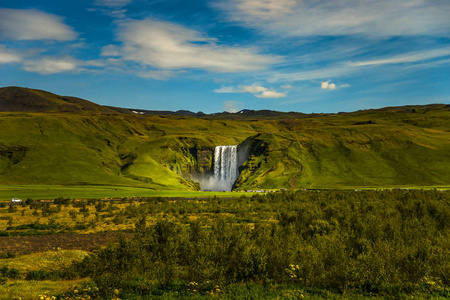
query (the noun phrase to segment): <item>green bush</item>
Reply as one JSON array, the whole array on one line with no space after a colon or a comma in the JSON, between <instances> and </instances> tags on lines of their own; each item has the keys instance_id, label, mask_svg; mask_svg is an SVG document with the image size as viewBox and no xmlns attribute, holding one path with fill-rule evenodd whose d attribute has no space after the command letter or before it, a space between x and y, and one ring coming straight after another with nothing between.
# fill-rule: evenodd
<instances>
[{"instance_id":1,"label":"green bush","mask_svg":"<svg viewBox=\"0 0 450 300\"><path fill-rule=\"evenodd\" d=\"M212 284L225 287L243 283L292 284L311 289L326 289L340 293L355 291L361 294L391 295L412 294L415 289L422 290L436 282L434 293L444 295L450 284L450 226L447 218L450 214L450 193L433 191L401 191L315 191L271 194L231 200L212 199L203 205L195 208L193 203L179 201L177 209L214 212L219 206L221 211L235 212L242 216L250 216L254 223L254 227L238 218L220 217L211 222L204 219L189 221L183 217L185 225L162 220L151 226L146 226L145 216L137 222L134 237L130 239L120 238L119 242L99 251L97 255L87 257L76 266L80 276L90 276L104 295L109 295L114 287L129 293L152 294L158 291L184 287L188 292L190 283L195 283L196 291ZM144 203L154 211L166 211L170 205L163 202L150 202ZM127 215L140 216L143 210L130 203ZM263 218L267 215L277 216L278 222L268 222Z\"/></svg>"},{"instance_id":2,"label":"green bush","mask_svg":"<svg viewBox=\"0 0 450 300\"><path fill-rule=\"evenodd\" d=\"M25 279L29 281L34 280L38 281L41 280L53 280L58 278L59 277L56 273L43 270L38 270L36 271L29 271L26 275Z\"/></svg>"}]
</instances>

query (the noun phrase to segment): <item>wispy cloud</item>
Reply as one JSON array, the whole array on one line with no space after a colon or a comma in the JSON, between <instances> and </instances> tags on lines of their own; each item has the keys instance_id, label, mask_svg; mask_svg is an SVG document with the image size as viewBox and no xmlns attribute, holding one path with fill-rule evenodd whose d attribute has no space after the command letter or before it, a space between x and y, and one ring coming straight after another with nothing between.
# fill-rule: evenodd
<instances>
[{"instance_id":1,"label":"wispy cloud","mask_svg":"<svg viewBox=\"0 0 450 300\"><path fill-rule=\"evenodd\" d=\"M166 80L179 74L180 72L169 70L146 70L144 71L140 71L136 72L137 76L144 78L160 80Z\"/></svg>"},{"instance_id":2,"label":"wispy cloud","mask_svg":"<svg viewBox=\"0 0 450 300\"><path fill-rule=\"evenodd\" d=\"M189 69L200 69L218 73L231 72L244 72L262 70L282 60L279 56L257 54L257 49L219 45L217 40L208 37L197 31L172 23L148 19L144 20L130 20L119 23L118 38L124 44L120 47L104 48L103 55L118 54L125 60L135 62L158 69L174 70Z\"/></svg>"},{"instance_id":3,"label":"wispy cloud","mask_svg":"<svg viewBox=\"0 0 450 300\"><path fill-rule=\"evenodd\" d=\"M344 62L340 61L330 64L329 66L302 71L296 72L288 72L276 71L271 73L269 80L274 82L278 81L293 82L299 81L318 80L325 81L330 78L335 78L354 75L360 72L368 71L367 69L378 67L385 65L402 64L404 68L414 66L417 68L425 69L446 64L448 64L448 59L450 55L450 48L443 48L439 49L430 49L405 53L396 55L377 57L367 60ZM335 86L338 87L348 87L344 85ZM402 69L396 69L399 71Z\"/></svg>"},{"instance_id":4,"label":"wispy cloud","mask_svg":"<svg viewBox=\"0 0 450 300\"><path fill-rule=\"evenodd\" d=\"M368 66L389 64L408 63L412 63L420 61L438 58L446 56L450 56L450 48L445 48L441 49L435 49L417 52L409 53L378 59L356 62L349 63L352 66L357 66L355 67L364 66Z\"/></svg>"},{"instance_id":5,"label":"wispy cloud","mask_svg":"<svg viewBox=\"0 0 450 300\"><path fill-rule=\"evenodd\" d=\"M125 6L132 2L132 0L95 0L95 5L102 6L104 6L112 8L120 8Z\"/></svg>"},{"instance_id":6,"label":"wispy cloud","mask_svg":"<svg viewBox=\"0 0 450 300\"><path fill-rule=\"evenodd\" d=\"M243 104L242 102L234 101L225 101L223 104L223 110L228 112L235 113L243 109Z\"/></svg>"},{"instance_id":7,"label":"wispy cloud","mask_svg":"<svg viewBox=\"0 0 450 300\"><path fill-rule=\"evenodd\" d=\"M0 64L9 63L14 63L21 62L22 60L22 55L19 54L15 51L8 49L3 46L0 45Z\"/></svg>"},{"instance_id":8,"label":"wispy cloud","mask_svg":"<svg viewBox=\"0 0 450 300\"><path fill-rule=\"evenodd\" d=\"M425 0L403 1L380 0L376 1L344 0L327 1L307 0L235 0L221 1L217 0L214 5L225 12L230 19L264 31L278 34L294 36L333 35L349 35L382 36L417 35L450 36L450 22L448 22L448 14L450 7L450 1L433 1Z\"/></svg>"},{"instance_id":9,"label":"wispy cloud","mask_svg":"<svg viewBox=\"0 0 450 300\"><path fill-rule=\"evenodd\" d=\"M77 33L69 26L63 23L63 19L59 16L32 9L4 9L0 9L0 38L8 40L44 40L67 41L75 40L77 37Z\"/></svg>"},{"instance_id":10,"label":"wispy cloud","mask_svg":"<svg viewBox=\"0 0 450 300\"><path fill-rule=\"evenodd\" d=\"M255 18L262 19L271 19L283 17L286 15L294 12L294 8L299 4L299 0L234 0L232 2L238 10Z\"/></svg>"},{"instance_id":11,"label":"wispy cloud","mask_svg":"<svg viewBox=\"0 0 450 300\"><path fill-rule=\"evenodd\" d=\"M249 86L248 85L244 85L237 88L231 87L222 87L219 89L215 89L214 92L219 93L250 93L254 95L255 97L260 98L279 98L286 97L287 93L278 92L272 88L270 89L267 88L262 86L257 85L253 85Z\"/></svg>"},{"instance_id":12,"label":"wispy cloud","mask_svg":"<svg viewBox=\"0 0 450 300\"><path fill-rule=\"evenodd\" d=\"M291 82L313 80L321 80L329 78L334 78L349 74L355 71L355 67L345 64L340 63L330 67L324 67L305 71L293 72L282 72L278 71L274 72L270 75L270 80L275 82L276 81L284 81Z\"/></svg>"},{"instance_id":13,"label":"wispy cloud","mask_svg":"<svg viewBox=\"0 0 450 300\"><path fill-rule=\"evenodd\" d=\"M34 72L46 75L65 72L71 71L75 71L77 69L78 65L77 61L70 57L60 58L48 57L38 59L30 60L26 60L23 64L23 69L30 72Z\"/></svg>"}]
</instances>

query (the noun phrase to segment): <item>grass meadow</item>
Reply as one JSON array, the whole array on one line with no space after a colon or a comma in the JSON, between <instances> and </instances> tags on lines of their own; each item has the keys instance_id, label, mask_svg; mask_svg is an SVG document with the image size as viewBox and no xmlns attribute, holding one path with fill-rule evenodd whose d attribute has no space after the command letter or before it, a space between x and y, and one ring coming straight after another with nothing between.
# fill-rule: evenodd
<instances>
[{"instance_id":1,"label":"grass meadow","mask_svg":"<svg viewBox=\"0 0 450 300\"><path fill-rule=\"evenodd\" d=\"M29 198L37 200L52 200L59 197L69 198L84 199L126 198L145 197L175 197L192 198L199 197L204 198L217 196L218 197L238 197L242 195L250 195L253 193L239 192L209 192L205 191L157 190L146 187L113 186L103 185L28 185L0 185L0 202L8 202L13 198L17 198L25 200Z\"/></svg>"}]
</instances>

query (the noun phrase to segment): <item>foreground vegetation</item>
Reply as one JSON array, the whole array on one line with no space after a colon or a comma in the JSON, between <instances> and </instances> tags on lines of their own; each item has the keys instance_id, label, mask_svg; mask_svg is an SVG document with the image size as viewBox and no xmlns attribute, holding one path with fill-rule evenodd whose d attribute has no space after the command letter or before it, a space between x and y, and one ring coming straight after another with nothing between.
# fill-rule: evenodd
<instances>
[{"instance_id":1,"label":"foreground vegetation","mask_svg":"<svg viewBox=\"0 0 450 300\"><path fill-rule=\"evenodd\" d=\"M73 299L90 298L154 299L214 297L224 299L247 298L252 299L297 298L382 297L419 297L450 298L450 192L433 190L395 190L391 191L306 191L276 193L231 199L210 198L206 200L169 200L162 198L149 198L140 202L106 203L96 201L86 202L84 210L95 210L100 219L116 218L125 220L126 228L115 243L99 248L84 258L76 259L72 265L64 264L49 271L44 267L31 275L13 264L7 253L3 253L0 267L20 270L3 273L4 282L0 289L8 288L22 280L56 280L66 282L83 279L84 284L74 282L77 286L66 292L53 294L56 298ZM67 200L67 209L73 210L79 203ZM37 208L37 213L42 214L47 208ZM19 232L17 226L6 231ZM19 212L7 212L7 207L2 214L15 214ZM83 218L79 210L76 218Z\"/></svg>"}]
</instances>

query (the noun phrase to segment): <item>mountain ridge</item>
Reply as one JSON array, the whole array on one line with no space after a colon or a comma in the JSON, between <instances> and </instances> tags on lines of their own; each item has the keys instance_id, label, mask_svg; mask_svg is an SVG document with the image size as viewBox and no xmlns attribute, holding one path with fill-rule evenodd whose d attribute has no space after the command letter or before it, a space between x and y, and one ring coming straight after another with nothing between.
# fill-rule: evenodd
<instances>
[{"instance_id":1,"label":"mountain ridge","mask_svg":"<svg viewBox=\"0 0 450 300\"><path fill-rule=\"evenodd\" d=\"M418 109L435 109L446 108L450 109L448 104L431 104L419 105L391 106L375 109L367 109L350 112L328 113L306 113L290 111L286 112L263 109L257 110L244 109L237 112L219 112L208 114L201 112L194 112L187 110L168 111L164 110L152 110L133 108L126 108L100 105L94 102L76 97L58 95L47 91L14 86L0 88L0 112L44 112L57 113L120 114L130 114L164 116L184 116L214 119L284 119L288 118L293 119L318 117L319 116L339 114L348 114L364 112L379 111L413 112Z\"/></svg>"}]
</instances>

